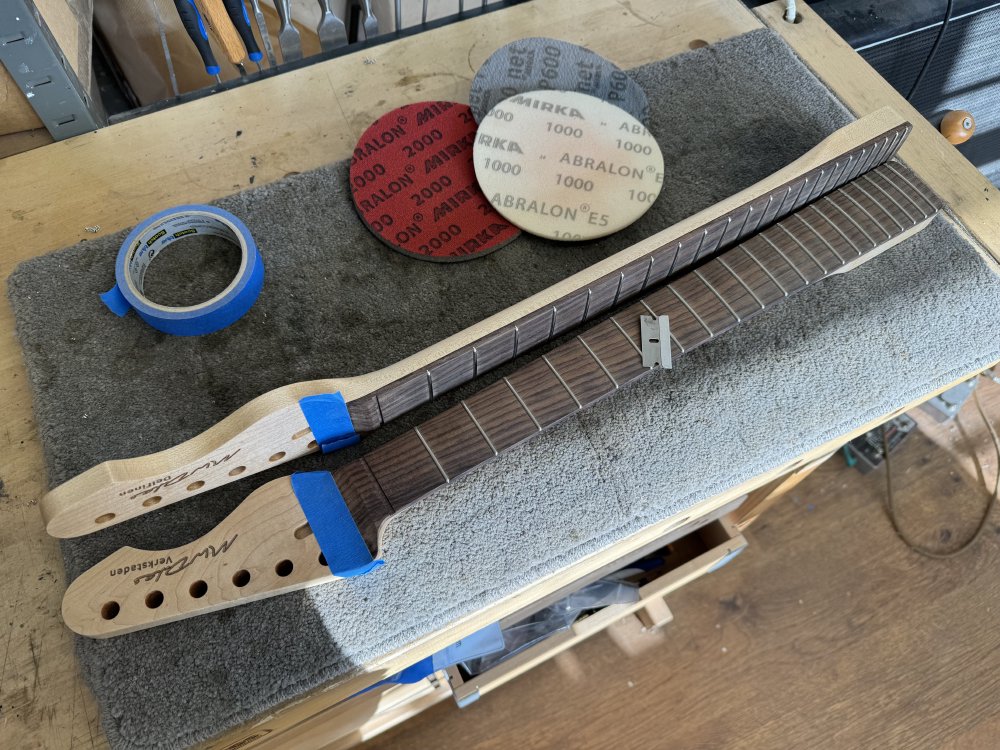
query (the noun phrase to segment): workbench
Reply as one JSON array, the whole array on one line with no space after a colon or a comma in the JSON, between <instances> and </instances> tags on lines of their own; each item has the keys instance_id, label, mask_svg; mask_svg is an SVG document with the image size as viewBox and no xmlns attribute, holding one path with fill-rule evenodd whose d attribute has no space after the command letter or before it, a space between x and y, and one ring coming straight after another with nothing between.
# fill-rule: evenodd
<instances>
[{"instance_id":1,"label":"workbench","mask_svg":"<svg viewBox=\"0 0 1000 750\"><path fill-rule=\"evenodd\" d=\"M1000 259L1000 223L995 220L1000 193L811 11L803 6L800 24L782 21L783 1L750 12L737 0L691 0L683 5L646 0L537 0L273 77L0 161L5 190L0 205L5 250L0 258L0 275L5 280L20 261L132 225L165 206L211 200L349 156L360 133L383 111L413 101L431 99L467 100L470 81L479 64L498 46L520 37L548 33L582 42L627 69L766 26L773 28L857 116L889 104L915 125L899 156L946 201L954 215L994 258ZM0 580L6 633L0 680L0 746L22 748L105 747L95 704L75 666L72 634L61 624L60 603L66 586L56 540L46 535L36 503L47 488L41 448L35 432L30 395L7 297L0 304L0 549L5 573ZM242 728L225 733L211 747L246 747L267 734L283 732L381 679L654 541L670 527L670 518L462 620L423 637L351 679L317 690ZM804 469L848 440L893 416L889 413L851 434L843 435L780 467L699 504L693 515L707 515L732 506L733 500L749 493L740 522L746 524L762 508L758 501L804 473ZM936 394L928 393L907 408Z\"/></svg>"}]
</instances>

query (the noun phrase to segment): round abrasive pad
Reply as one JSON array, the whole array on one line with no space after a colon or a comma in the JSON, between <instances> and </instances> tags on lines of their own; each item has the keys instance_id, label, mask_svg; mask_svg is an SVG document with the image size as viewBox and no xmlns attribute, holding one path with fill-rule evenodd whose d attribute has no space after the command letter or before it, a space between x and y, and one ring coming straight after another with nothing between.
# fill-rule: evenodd
<instances>
[{"instance_id":1,"label":"round abrasive pad","mask_svg":"<svg viewBox=\"0 0 1000 750\"><path fill-rule=\"evenodd\" d=\"M591 95L617 105L644 123L648 121L649 109L647 97L642 88L621 69L591 50L565 41L541 37L522 39L499 48L482 65L473 80L470 93L470 104L477 122L481 123L487 112L504 99L519 93L536 90L553 90L574 91Z\"/></svg>"},{"instance_id":2,"label":"round abrasive pad","mask_svg":"<svg viewBox=\"0 0 1000 750\"><path fill-rule=\"evenodd\" d=\"M472 161L476 124L468 106L451 102L423 102L394 109L380 118L365 131L355 149L349 172L352 195L361 218L376 236L392 248L421 259L439 261L467 260L499 248L519 235L520 231L493 209L478 186Z\"/></svg>"},{"instance_id":3,"label":"round abrasive pad","mask_svg":"<svg viewBox=\"0 0 1000 750\"><path fill-rule=\"evenodd\" d=\"M475 145L475 168L479 183L492 204L507 220L529 232L554 239L579 240L605 236L630 224L646 212L660 192L663 181L664 161L657 142L641 123L626 112L595 97L573 92L535 91L513 96L494 107L480 125Z\"/></svg>"}]
</instances>

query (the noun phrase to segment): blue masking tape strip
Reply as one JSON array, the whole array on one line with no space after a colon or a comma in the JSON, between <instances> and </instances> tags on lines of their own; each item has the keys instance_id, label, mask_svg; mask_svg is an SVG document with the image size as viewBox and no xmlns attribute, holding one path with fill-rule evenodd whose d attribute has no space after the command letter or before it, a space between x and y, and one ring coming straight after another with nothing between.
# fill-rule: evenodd
<instances>
[{"instance_id":1,"label":"blue masking tape strip","mask_svg":"<svg viewBox=\"0 0 1000 750\"><path fill-rule=\"evenodd\" d=\"M137 225L127 237L118 254L115 269L116 285L100 297L115 314L123 317L131 308L149 325L168 334L187 336L212 333L232 324L246 313L256 300L263 286L264 270L262 258L248 229L237 217L226 211L206 205L183 205L160 212ZM236 276L224 290L211 299L197 305L181 307L170 307L154 303L143 295L143 280L149 265L164 249L174 242L191 235L209 235L221 237L235 243L241 249L241 264Z\"/></svg>"},{"instance_id":2,"label":"blue masking tape strip","mask_svg":"<svg viewBox=\"0 0 1000 750\"><path fill-rule=\"evenodd\" d=\"M373 558L331 474L325 471L292 473L291 478L292 489L325 557L331 573L340 577L356 577L383 565L384 561Z\"/></svg>"},{"instance_id":3,"label":"blue masking tape strip","mask_svg":"<svg viewBox=\"0 0 1000 750\"><path fill-rule=\"evenodd\" d=\"M358 442L361 438L355 431L343 396L339 392L305 397L298 402L313 435L324 454Z\"/></svg>"}]
</instances>

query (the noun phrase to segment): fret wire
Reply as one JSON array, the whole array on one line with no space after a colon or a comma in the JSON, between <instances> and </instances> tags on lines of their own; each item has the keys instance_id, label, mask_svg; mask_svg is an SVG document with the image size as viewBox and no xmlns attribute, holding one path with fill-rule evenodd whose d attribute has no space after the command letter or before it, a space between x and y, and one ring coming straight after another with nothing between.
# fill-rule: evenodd
<instances>
[{"instance_id":1,"label":"fret wire","mask_svg":"<svg viewBox=\"0 0 1000 750\"><path fill-rule=\"evenodd\" d=\"M917 223L916 219L912 216L909 213L891 194L871 178L870 173L866 173L863 177L866 181L889 199L902 213L906 215L909 220L915 224Z\"/></svg>"},{"instance_id":2,"label":"fret wire","mask_svg":"<svg viewBox=\"0 0 1000 750\"><path fill-rule=\"evenodd\" d=\"M759 217L753 229L747 231L748 234L754 231L759 227L763 220L766 215L767 211L771 206L773 202L773 191L768 197L768 201L766 205L759 213ZM739 237L736 239L740 239L743 237Z\"/></svg>"},{"instance_id":3,"label":"fret wire","mask_svg":"<svg viewBox=\"0 0 1000 750\"><path fill-rule=\"evenodd\" d=\"M888 240L892 236L874 217L869 211L862 206L859 202L846 192L846 184L844 190L843 188L839 193L849 200L860 210L867 215L880 230L885 233Z\"/></svg>"},{"instance_id":4,"label":"fret wire","mask_svg":"<svg viewBox=\"0 0 1000 750\"><path fill-rule=\"evenodd\" d=\"M907 178L906 175L897 170L891 161L886 161L886 167L909 185L928 205L931 209L932 212L936 211L936 204L927 197L921 189Z\"/></svg>"},{"instance_id":5,"label":"fret wire","mask_svg":"<svg viewBox=\"0 0 1000 750\"><path fill-rule=\"evenodd\" d=\"M711 337L715 337L715 333L710 329L702 318L674 288L672 284L668 284L667 287L677 298L691 313Z\"/></svg>"},{"instance_id":6,"label":"fret wire","mask_svg":"<svg viewBox=\"0 0 1000 750\"><path fill-rule=\"evenodd\" d=\"M822 194L833 173L833 168L830 168L828 175L826 168L822 168L819 175L816 179L815 185L806 202L806 205L816 198L816 196ZM835 161L834 168L836 165Z\"/></svg>"},{"instance_id":7,"label":"fret wire","mask_svg":"<svg viewBox=\"0 0 1000 750\"><path fill-rule=\"evenodd\" d=\"M806 245L802 242L784 226L784 221L775 225L776 227L780 229L794 241L820 268L825 275L828 271L813 254Z\"/></svg>"},{"instance_id":8,"label":"fret wire","mask_svg":"<svg viewBox=\"0 0 1000 750\"><path fill-rule=\"evenodd\" d=\"M414 431L418 438L429 455L444 479L446 483L450 483L450 479L440 462L421 433L418 427L413 427Z\"/></svg>"},{"instance_id":9,"label":"fret wire","mask_svg":"<svg viewBox=\"0 0 1000 750\"><path fill-rule=\"evenodd\" d=\"M881 154L889 142L888 134L884 139L884 143L873 145L871 154L865 166L861 171L858 176L859 177L869 171L877 165Z\"/></svg>"},{"instance_id":10,"label":"fret wire","mask_svg":"<svg viewBox=\"0 0 1000 750\"><path fill-rule=\"evenodd\" d=\"M795 218L797 218L827 247L842 264L846 263L845 258L840 255L832 244L816 230L814 226L807 221L801 214L802 212L795 213Z\"/></svg>"},{"instance_id":11,"label":"fret wire","mask_svg":"<svg viewBox=\"0 0 1000 750\"><path fill-rule=\"evenodd\" d=\"M708 229L706 228L703 232L698 245L692 257L692 262L698 258L701 252L708 234Z\"/></svg>"},{"instance_id":12,"label":"fret wire","mask_svg":"<svg viewBox=\"0 0 1000 750\"><path fill-rule=\"evenodd\" d=\"M848 155L848 159L841 174L838 178L837 184L834 189L838 188L850 178L848 176L851 170L851 165L854 160L855 156L853 153Z\"/></svg>"},{"instance_id":13,"label":"fret wire","mask_svg":"<svg viewBox=\"0 0 1000 750\"><path fill-rule=\"evenodd\" d=\"M425 370L427 378L429 395L432 400L435 396L433 386L433 382L430 370Z\"/></svg>"},{"instance_id":14,"label":"fret wire","mask_svg":"<svg viewBox=\"0 0 1000 750\"><path fill-rule=\"evenodd\" d=\"M537 428L540 433L542 431L542 427L527 405L510 382L508 378L504 377L503 379L506 384L519 403L528 415Z\"/></svg>"},{"instance_id":15,"label":"fret wire","mask_svg":"<svg viewBox=\"0 0 1000 750\"><path fill-rule=\"evenodd\" d=\"M719 235L715 250L721 245L722 241L732 223L732 218L730 214L727 218L727 223L726 225L719 234ZM701 258L701 254L704 243L705 236L707 236L707 232L706 232L695 254L692 262L699 260Z\"/></svg>"},{"instance_id":16,"label":"fret wire","mask_svg":"<svg viewBox=\"0 0 1000 750\"><path fill-rule=\"evenodd\" d=\"M868 154L868 150L866 146L865 148L862 148L861 153L858 157L857 164L850 174L847 180L845 180L845 184L856 178L860 173L864 171L864 167L866 159L866 154Z\"/></svg>"},{"instance_id":17,"label":"fret wire","mask_svg":"<svg viewBox=\"0 0 1000 750\"><path fill-rule=\"evenodd\" d=\"M785 210L785 203L783 202L780 208L778 213L783 213L786 215L792 211L801 193L803 188L801 183L799 189L794 198L788 204L788 208L789 209ZM792 186L789 186L788 196L792 196L791 195Z\"/></svg>"},{"instance_id":18,"label":"fret wire","mask_svg":"<svg viewBox=\"0 0 1000 750\"><path fill-rule=\"evenodd\" d=\"M899 186L891 181L887 176L880 171L879 176L893 187L899 194L904 196L909 203L920 213L922 219L928 218L928 215L913 198L908 191L904 190ZM890 170L893 166L888 162L882 166L884 166Z\"/></svg>"},{"instance_id":19,"label":"fret wire","mask_svg":"<svg viewBox=\"0 0 1000 750\"><path fill-rule=\"evenodd\" d=\"M465 401L464 400L460 402L490 448L493 452L495 456L499 455L498 451L481 425Z\"/></svg>"},{"instance_id":20,"label":"fret wire","mask_svg":"<svg viewBox=\"0 0 1000 750\"><path fill-rule=\"evenodd\" d=\"M542 358L552 372L563 386L572 399L576 404L578 409L582 409L582 405L569 386L550 361L546 355L542 355Z\"/></svg>"},{"instance_id":21,"label":"fret wire","mask_svg":"<svg viewBox=\"0 0 1000 750\"><path fill-rule=\"evenodd\" d=\"M632 338L617 321L614 317L608 318L620 331L625 337L631 345L635 351L641 355L641 349L636 344Z\"/></svg>"},{"instance_id":22,"label":"fret wire","mask_svg":"<svg viewBox=\"0 0 1000 750\"><path fill-rule=\"evenodd\" d=\"M833 201L831 195L827 195L823 199L828 200L829 204L843 215L872 243L872 248L876 247L877 244L874 240L858 222Z\"/></svg>"},{"instance_id":23,"label":"fret wire","mask_svg":"<svg viewBox=\"0 0 1000 750\"><path fill-rule=\"evenodd\" d=\"M810 283L794 262L772 241L764 233L757 235L762 239L781 256L803 281L807 285ZM745 249L743 251L750 255ZM750 257L753 258L752 254Z\"/></svg>"},{"instance_id":24,"label":"fret wire","mask_svg":"<svg viewBox=\"0 0 1000 750\"><path fill-rule=\"evenodd\" d=\"M780 290L784 296L788 297L788 292L785 288L774 275L746 246L741 244L740 249L757 265L761 268L764 272ZM782 252L781 255L785 260L802 279L808 286L808 281ZM771 243L773 247L778 248Z\"/></svg>"},{"instance_id":25,"label":"fret wire","mask_svg":"<svg viewBox=\"0 0 1000 750\"><path fill-rule=\"evenodd\" d=\"M519 329L517 325L514 325L514 345L512 358L516 358L518 354L519 334Z\"/></svg>"},{"instance_id":26,"label":"fret wire","mask_svg":"<svg viewBox=\"0 0 1000 750\"><path fill-rule=\"evenodd\" d=\"M624 280L624 272L619 272L619 281L615 296L611 306L617 305L619 298Z\"/></svg>"},{"instance_id":27,"label":"fret wire","mask_svg":"<svg viewBox=\"0 0 1000 750\"><path fill-rule=\"evenodd\" d=\"M890 159L896 148L901 136L902 136L903 131L900 129L895 132L893 139L892 144L886 153L885 157L878 166L880 166L885 163Z\"/></svg>"},{"instance_id":28,"label":"fret wire","mask_svg":"<svg viewBox=\"0 0 1000 750\"><path fill-rule=\"evenodd\" d=\"M671 261L671 264L667 274L667 277L671 276L673 272L676 265L677 260L683 248L683 241L679 241L673 257ZM707 234L707 229L703 231Z\"/></svg>"},{"instance_id":29,"label":"fret wire","mask_svg":"<svg viewBox=\"0 0 1000 750\"><path fill-rule=\"evenodd\" d=\"M830 183L823 192L824 195L834 190L842 184L842 179L847 170L851 160L850 155L840 168L839 172L835 170Z\"/></svg>"},{"instance_id":30,"label":"fret wire","mask_svg":"<svg viewBox=\"0 0 1000 750\"><path fill-rule=\"evenodd\" d=\"M580 342L590 354L612 383L617 390L620 387L613 375L596 354L581 336L577 336L577 338Z\"/></svg>"},{"instance_id":31,"label":"fret wire","mask_svg":"<svg viewBox=\"0 0 1000 750\"><path fill-rule=\"evenodd\" d=\"M685 352L684 347L669 328L668 325L668 334L673 342L676 344L681 353ZM649 305L644 299L640 299L639 301L654 318L658 319L658 315Z\"/></svg>"},{"instance_id":32,"label":"fret wire","mask_svg":"<svg viewBox=\"0 0 1000 750\"><path fill-rule=\"evenodd\" d=\"M823 179L826 174L826 169L821 167L819 174L815 177L812 188L806 197L805 204L808 204L813 198L820 186Z\"/></svg>"},{"instance_id":33,"label":"fret wire","mask_svg":"<svg viewBox=\"0 0 1000 750\"><path fill-rule=\"evenodd\" d=\"M587 320L589 313L589 307L591 302L592 296L592 289L588 287L587 292L587 298L585 304L585 308L582 320Z\"/></svg>"},{"instance_id":34,"label":"fret wire","mask_svg":"<svg viewBox=\"0 0 1000 750\"><path fill-rule=\"evenodd\" d=\"M762 218L762 221L773 221L775 217L781 213L781 209L791 192L791 186L786 186L784 194L778 201L773 215L768 219L766 216ZM775 193L772 192L772 198Z\"/></svg>"},{"instance_id":35,"label":"fret wire","mask_svg":"<svg viewBox=\"0 0 1000 750\"><path fill-rule=\"evenodd\" d=\"M741 322L741 318L731 306L728 302L719 292L704 276L697 268L693 272L722 303L733 316L737 323Z\"/></svg>"},{"instance_id":36,"label":"fret wire","mask_svg":"<svg viewBox=\"0 0 1000 750\"><path fill-rule=\"evenodd\" d=\"M722 265L738 282L751 296L760 307L762 311L765 306L750 286L745 283L742 279L728 264L723 257L720 256L719 261Z\"/></svg>"},{"instance_id":37,"label":"fret wire","mask_svg":"<svg viewBox=\"0 0 1000 750\"><path fill-rule=\"evenodd\" d=\"M477 347L473 346L472 348L473 356L473 380L478 376L478 351Z\"/></svg>"},{"instance_id":38,"label":"fret wire","mask_svg":"<svg viewBox=\"0 0 1000 750\"><path fill-rule=\"evenodd\" d=\"M867 197L895 223L901 231L905 229L901 222L878 200L859 184L861 179L867 176L867 173L853 183L853 186Z\"/></svg>"},{"instance_id":39,"label":"fret wire","mask_svg":"<svg viewBox=\"0 0 1000 750\"><path fill-rule=\"evenodd\" d=\"M838 225L834 223L831 219L814 204L808 206L816 213L838 233L854 250L859 256L863 253L850 238L847 234L842 231Z\"/></svg>"},{"instance_id":40,"label":"fret wire","mask_svg":"<svg viewBox=\"0 0 1000 750\"><path fill-rule=\"evenodd\" d=\"M795 201L792 206L792 210L796 210L798 206L802 205L808 202L809 195L811 194L812 190L806 190L810 183L810 179L807 175L803 181L803 185Z\"/></svg>"},{"instance_id":41,"label":"fret wire","mask_svg":"<svg viewBox=\"0 0 1000 750\"><path fill-rule=\"evenodd\" d=\"M753 207L751 203L747 207L747 213L741 226L738 232L735 237L736 240L738 240L742 237L745 230L750 217L753 212Z\"/></svg>"},{"instance_id":42,"label":"fret wire","mask_svg":"<svg viewBox=\"0 0 1000 750\"><path fill-rule=\"evenodd\" d=\"M547 340L552 338L555 334L555 325L557 313L557 307L553 305L552 310L552 314L550 324L550 331L548 335Z\"/></svg>"},{"instance_id":43,"label":"fret wire","mask_svg":"<svg viewBox=\"0 0 1000 750\"><path fill-rule=\"evenodd\" d=\"M650 255L646 273L642 284L639 289L640 292L645 289L650 277L653 265L653 257L654 256Z\"/></svg>"}]
</instances>

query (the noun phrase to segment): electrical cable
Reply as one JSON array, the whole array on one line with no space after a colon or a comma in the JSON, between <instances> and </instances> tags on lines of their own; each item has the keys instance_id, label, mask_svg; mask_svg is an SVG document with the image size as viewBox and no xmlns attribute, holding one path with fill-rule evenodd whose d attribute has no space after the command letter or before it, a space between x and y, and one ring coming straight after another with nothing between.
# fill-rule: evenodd
<instances>
[{"instance_id":1,"label":"electrical cable","mask_svg":"<svg viewBox=\"0 0 1000 750\"><path fill-rule=\"evenodd\" d=\"M947 5L943 21L933 44L909 92L906 97L907 102L911 102L915 94L938 50L943 39L946 30L952 18L954 7L954 0L947 0Z\"/></svg>"},{"instance_id":2,"label":"electrical cable","mask_svg":"<svg viewBox=\"0 0 1000 750\"><path fill-rule=\"evenodd\" d=\"M993 490L976 528L968 538L958 546L952 549L943 551L932 549L919 544L908 538L901 528L896 515L890 458L888 435L884 424L882 430L882 438L885 467L886 487L884 506L886 514L895 533L910 549L926 557L937 559L945 559L953 557L967 550L982 536L1000 495L1000 439L993 422L988 418L976 388L973 392L973 397L980 416L983 420L991 437L997 460L996 469L996 478ZM974 449L971 449L973 460L978 462ZM985 377L985 373L979 373Z\"/></svg>"}]
</instances>

